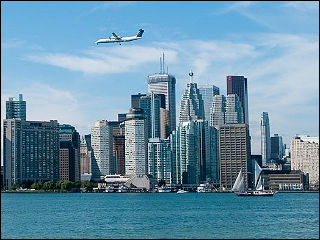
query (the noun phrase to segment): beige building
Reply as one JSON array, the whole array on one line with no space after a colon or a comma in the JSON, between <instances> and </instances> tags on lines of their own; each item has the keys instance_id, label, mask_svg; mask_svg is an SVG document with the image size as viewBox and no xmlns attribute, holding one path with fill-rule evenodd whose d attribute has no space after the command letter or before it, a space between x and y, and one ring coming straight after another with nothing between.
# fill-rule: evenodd
<instances>
[{"instance_id":1,"label":"beige building","mask_svg":"<svg viewBox=\"0 0 320 240\"><path fill-rule=\"evenodd\" d=\"M311 188L315 187L319 187L319 137L300 136L296 136L296 138L291 141L291 170L300 170L304 172L309 174L309 184Z\"/></svg>"}]
</instances>

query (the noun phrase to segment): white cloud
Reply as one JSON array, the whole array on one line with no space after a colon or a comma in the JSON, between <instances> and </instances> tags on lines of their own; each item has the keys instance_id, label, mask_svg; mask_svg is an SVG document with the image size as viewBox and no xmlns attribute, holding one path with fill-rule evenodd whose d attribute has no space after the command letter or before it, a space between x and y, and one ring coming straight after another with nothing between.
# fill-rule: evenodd
<instances>
[{"instance_id":1,"label":"white cloud","mask_svg":"<svg viewBox=\"0 0 320 240\"><path fill-rule=\"evenodd\" d=\"M128 6L133 4L137 2L135 1L108 1L94 6L89 12L89 13L93 13L99 10L104 10L112 8L119 8Z\"/></svg>"},{"instance_id":2,"label":"white cloud","mask_svg":"<svg viewBox=\"0 0 320 240\"><path fill-rule=\"evenodd\" d=\"M284 6L289 7L295 8L295 9L303 11L318 10L319 10L319 1L290 1L286 3L285 2Z\"/></svg>"}]
</instances>

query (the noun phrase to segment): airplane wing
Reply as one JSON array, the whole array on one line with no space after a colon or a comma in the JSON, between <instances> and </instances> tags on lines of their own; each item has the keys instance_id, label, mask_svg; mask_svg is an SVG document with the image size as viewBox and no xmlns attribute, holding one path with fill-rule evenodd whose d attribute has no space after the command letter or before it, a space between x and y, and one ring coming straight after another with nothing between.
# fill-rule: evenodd
<instances>
[{"instance_id":1,"label":"airplane wing","mask_svg":"<svg viewBox=\"0 0 320 240\"><path fill-rule=\"evenodd\" d=\"M114 32L112 34L115 39L120 40L121 40L121 37L117 36Z\"/></svg>"}]
</instances>

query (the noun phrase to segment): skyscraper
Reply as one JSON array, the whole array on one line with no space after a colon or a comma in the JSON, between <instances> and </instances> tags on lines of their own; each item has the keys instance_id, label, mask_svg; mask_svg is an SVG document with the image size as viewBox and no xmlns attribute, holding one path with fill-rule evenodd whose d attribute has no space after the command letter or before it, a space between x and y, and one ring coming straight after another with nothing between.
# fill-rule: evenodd
<instances>
[{"instance_id":1,"label":"skyscraper","mask_svg":"<svg viewBox=\"0 0 320 240\"><path fill-rule=\"evenodd\" d=\"M226 100L224 95L215 95L213 99L212 108L211 106L210 113L210 125L212 126L221 125L225 123L225 118L226 104Z\"/></svg>"},{"instance_id":2,"label":"skyscraper","mask_svg":"<svg viewBox=\"0 0 320 240\"><path fill-rule=\"evenodd\" d=\"M140 98L144 96L146 96L146 94L143 94L139 93L137 94L131 95L131 108L140 108Z\"/></svg>"},{"instance_id":3,"label":"skyscraper","mask_svg":"<svg viewBox=\"0 0 320 240\"><path fill-rule=\"evenodd\" d=\"M249 126L248 104L248 95L247 82L247 78L245 78L242 76L227 76L227 94L237 94L239 97L241 104L243 112L244 123L248 124Z\"/></svg>"},{"instance_id":4,"label":"skyscraper","mask_svg":"<svg viewBox=\"0 0 320 240\"><path fill-rule=\"evenodd\" d=\"M283 143L282 136L281 136L277 134L273 134L270 139L270 158L275 161L283 160L282 159L282 158L284 155L284 147Z\"/></svg>"},{"instance_id":5,"label":"skyscraper","mask_svg":"<svg viewBox=\"0 0 320 240\"><path fill-rule=\"evenodd\" d=\"M213 101L213 97L220 94L220 92L219 88L213 85L206 84L208 85L200 85L199 87L199 91L202 96L202 97L204 104L205 120L209 122L210 122L210 109L212 106Z\"/></svg>"},{"instance_id":6,"label":"skyscraper","mask_svg":"<svg viewBox=\"0 0 320 240\"><path fill-rule=\"evenodd\" d=\"M31 181L35 182L40 180L45 181L58 181L59 175L59 123L55 120L51 120L50 122L36 121L26 121L19 119L5 119L3 122L3 155L4 165L5 185L6 189L11 189L12 185L17 183L20 184L27 181Z\"/></svg>"},{"instance_id":7,"label":"skyscraper","mask_svg":"<svg viewBox=\"0 0 320 240\"><path fill-rule=\"evenodd\" d=\"M239 99L238 95L234 94L228 94L226 98L226 105L225 118L225 122L226 124L239 123L244 123L243 118L243 112Z\"/></svg>"},{"instance_id":8,"label":"skyscraper","mask_svg":"<svg viewBox=\"0 0 320 240\"><path fill-rule=\"evenodd\" d=\"M232 189L236 179L241 169L245 177L246 186L248 187L250 183L248 181L248 174L252 171L251 167L250 158L251 153L250 146L250 139L248 125L246 124L225 124L218 126L219 134L219 151L220 173L220 185L222 189Z\"/></svg>"},{"instance_id":9,"label":"skyscraper","mask_svg":"<svg viewBox=\"0 0 320 240\"><path fill-rule=\"evenodd\" d=\"M148 174L152 175L155 180L159 181L164 180L166 184L171 184L172 179L171 176L172 171L171 166L171 152L169 146L169 140L165 140L158 138L150 138L148 144Z\"/></svg>"},{"instance_id":10,"label":"skyscraper","mask_svg":"<svg viewBox=\"0 0 320 240\"><path fill-rule=\"evenodd\" d=\"M88 138L92 136L88 135L86 135L86 137L82 137L80 144L80 168L81 180L85 179L85 176L83 175L89 176L87 175L92 175L91 167L92 165L91 160L92 162L92 151L90 141L88 141Z\"/></svg>"},{"instance_id":11,"label":"skyscraper","mask_svg":"<svg viewBox=\"0 0 320 240\"><path fill-rule=\"evenodd\" d=\"M190 78L190 82L188 83L181 100L180 107L179 123L190 121L198 120L202 119L202 121L205 117L202 96L200 93L196 83L193 83L192 77L194 73L190 72L189 74Z\"/></svg>"},{"instance_id":12,"label":"skyscraper","mask_svg":"<svg viewBox=\"0 0 320 240\"><path fill-rule=\"evenodd\" d=\"M267 165L265 164L270 162L271 148L270 128L268 113L267 112L263 112L261 116L260 129L261 127L261 148L262 162L262 166L266 166Z\"/></svg>"},{"instance_id":13,"label":"skyscraper","mask_svg":"<svg viewBox=\"0 0 320 240\"><path fill-rule=\"evenodd\" d=\"M13 97L9 97L9 101L6 101L6 119L19 118L23 120L26 120L26 101L23 101L23 95L21 94L19 94L19 100L14 102Z\"/></svg>"},{"instance_id":14,"label":"skyscraper","mask_svg":"<svg viewBox=\"0 0 320 240\"><path fill-rule=\"evenodd\" d=\"M115 173L123 175L125 174L125 123L123 122L117 121L110 122L109 120L109 124L112 128L113 136L113 160L112 173Z\"/></svg>"},{"instance_id":15,"label":"skyscraper","mask_svg":"<svg viewBox=\"0 0 320 240\"><path fill-rule=\"evenodd\" d=\"M169 126L170 132L176 129L176 105L175 88L176 80L174 76L170 74L169 74L162 71L158 74L150 75L148 77L148 91L149 93L160 94L164 94L165 96L165 101L166 107L164 108L168 111L169 115Z\"/></svg>"},{"instance_id":16,"label":"skyscraper","mask_svg":"<svg viewBox=\"0 0 320 240\"><path fill-rule=\"evenodd\" d=\"M59 179L62 180L76 181L80 181L80 135L73 126L67 124L63 124L59 126L60 150L60 158L59 173L60 175Z\"/></svg>"},{"instance_id":17,"label":"skyscraper","mask_svg":"<svg viewBox=\"0 0 320 240\"><path fill-rule=\"evenodd\" d=\"M147 162L147 152L148 134L146 116L141 108L131 108L128 114L127 113L127 118L125 122L125 175L143 175L147 174L148 169Z\"/></svg>"},{"instance_id":18,"label":"skyscraper","mask_svg":"<svg viewBox=\"0 0 320 240\"><path fill-rule=\"evenodd\" d=\"M101 176L109 175L112 167L113 155L113 143L112 128L108 124L107 120L100 120L102 121L97 121L91 130L91 145L93 153L92 160L92 178L96 180L100 180Z\"/></svg>"}]
</instances>

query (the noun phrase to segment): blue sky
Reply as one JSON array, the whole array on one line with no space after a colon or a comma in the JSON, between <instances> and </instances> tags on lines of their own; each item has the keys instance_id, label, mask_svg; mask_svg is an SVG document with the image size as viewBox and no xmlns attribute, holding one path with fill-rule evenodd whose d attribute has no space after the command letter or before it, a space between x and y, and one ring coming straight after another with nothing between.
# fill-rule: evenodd
<instances>
[{"instance_id":1,"label":"blue sky","mask_svg":"<svg viewBox=\"0 0 320 240\"><path fill-rule=\"evenodd\" d=\"M248 78L250 131L252 136L252 154L260 154L260 116L263 111L269 112L271 132L282 135L286 144L297 134L307 134L319 137L319 2L136 2L127 2L1 2L1 120L5 117L5 100L22 92L27 103L27 120L45 120L56 119L61 123L74 124L81 134L87 134L95 121L101 119L116 120L117 114L127 112L130 107L130 95L147 91L147 76L159 72L159 57L165 51L165 63L169 70L177 79L177 107L188 80L188 73L191 68L195 72L194 80L200 84L210 83L220 87L221 93L226 94L226 75L243 75ZM107 37L114 31L121 36L134 35L140 27L145 29L143 39L123 44L93 45L97 39Z\"/></svg>"}]
</instances>

